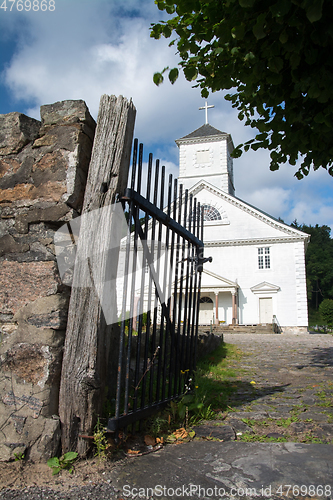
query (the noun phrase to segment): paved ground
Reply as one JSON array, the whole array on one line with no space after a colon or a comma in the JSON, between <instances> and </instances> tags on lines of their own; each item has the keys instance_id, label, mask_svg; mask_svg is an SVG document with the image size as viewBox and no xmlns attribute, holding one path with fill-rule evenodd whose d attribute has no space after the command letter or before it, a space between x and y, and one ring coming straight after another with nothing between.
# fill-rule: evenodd
<instances>
[{"instance_id":1,"label":"paved ground","mask_svg":"<svg viewBox=\"0 0 333 500\"><path fill-rule=\"evenodd\" d=\"M126 460L104 471L98 480L86 486L69 488L65 491L57 491L56 485L28 488L23 491L8 489L0 491L0 500L33 500L37 499L98 500L133 498L174 499L179 498L229 499L262 498L268 499L295 498L333 499L333 335L269 335L225 334L225 341L239 346L246 354L235 368L238 372L237 392L230 402L230 413L221 415L220 420L203 425L196 429L198 435L216 439L194 441L176 446L170 445L154 453Z\"/></svg>"},{"instance_id":2,"label":"paved ground","mask_svg":"<svg viewBox=\"0 0 333 500\"><path fill-rule=\"evenodd\" d=\"M251 434L262 436L273 434L274 438L310 443L333 444L333 335L257 335L235 334L228 334L224 336L225 342L238 345L246 354L241 363L241 386L229 404L236 412L230 412L223 424L227 423L238 433L243 432L239 439L251 439Z\"/></svg>"}]
</instances>

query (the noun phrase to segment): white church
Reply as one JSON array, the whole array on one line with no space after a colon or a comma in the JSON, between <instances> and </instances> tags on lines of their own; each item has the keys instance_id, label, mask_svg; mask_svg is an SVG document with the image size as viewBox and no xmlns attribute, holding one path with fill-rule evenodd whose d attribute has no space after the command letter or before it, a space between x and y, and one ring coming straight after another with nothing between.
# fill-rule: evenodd
<instances>
[{"instance_id":1,"label":"white church","mask_svg":"<svg viewBox=\"0 0 333 500\"><path fill-rule=\"evenodd\" d=\"M179 181L204 207L204 232L205 256L212 256L213 260L211 264L205 264L202 276L201 298L199 324L245 325L272 324L275 317L284 332L306 332L308 324L305 261L305 252L309 239L308 235L281 222L260 210L237 198L235 194L232 153L234 146L230 134L220 131L208 124L206 103L206 123L198 129L175 141L179 148Z\"/></svg>"}]
</instances>

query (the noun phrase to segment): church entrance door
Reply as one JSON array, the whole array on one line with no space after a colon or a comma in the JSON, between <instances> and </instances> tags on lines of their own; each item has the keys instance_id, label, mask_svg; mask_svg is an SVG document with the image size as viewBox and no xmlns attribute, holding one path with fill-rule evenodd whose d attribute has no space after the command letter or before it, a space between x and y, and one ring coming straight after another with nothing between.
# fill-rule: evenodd
<instances>
[{"instance_id":1,"label":"church entrance door","mask_svg":"<svg viewBox=\"0 0 333 500\"><path fill-rule=\"evenodd\" d=\"M264 298L259 298L259 322L262 324L271 324L273 320L273 311L272 298L270 297L266 297Z\"/></svg>"},{"instance_id":2,"label":"church entrance door","mask_svg":"<svg viewBox=\"0 0 333 500\"><path fill-rule=\"evenodd\" d=\"M199 324L202 325L209 325L213 323L214 317L214 307L213 300L209 297L201 297L200 301L199 320Z\"/></svg>"}]
</instances>

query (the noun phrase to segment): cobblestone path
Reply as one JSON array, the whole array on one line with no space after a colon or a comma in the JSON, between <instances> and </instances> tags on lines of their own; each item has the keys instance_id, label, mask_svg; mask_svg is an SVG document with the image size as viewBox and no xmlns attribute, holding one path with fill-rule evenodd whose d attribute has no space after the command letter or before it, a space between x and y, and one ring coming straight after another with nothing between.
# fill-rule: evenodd
<instances>
[{"instance_id":1,"label":"cobblestone path","mask_svg":"<svg viewBox=\"0 0 333 500\"><path fill-rule=\"evenodd\" d=\"M210 436L225 440L258 441L291 441L307 443L326 443L333 444L333 336L313 334L293 335L237 334L224 334L224 342L239 346L243 353L241 360L235 363L234 369L238 370L237 389L229 401L229 412L221 416L221 420L196 427L197 436Z\"/></svg>"}]
</instances>

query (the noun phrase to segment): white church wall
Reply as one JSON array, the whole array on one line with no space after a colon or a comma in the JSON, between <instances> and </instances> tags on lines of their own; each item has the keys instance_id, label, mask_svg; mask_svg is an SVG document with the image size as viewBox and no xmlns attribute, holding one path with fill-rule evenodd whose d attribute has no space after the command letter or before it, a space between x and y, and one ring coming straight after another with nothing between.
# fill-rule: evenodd
<instances>
[{"instance_id":1,"label":"white church wall","mask_svg":"<svg viewBox=\"0 0 333 500\"><path fill-rule=\"evenodd\" d=\"M282 326L307 326L306 303L302 299L299 304L300 293L306 298L305 274L302 270L302 254L304 258L303 242L282 242L268 245L270 249L270 269L258 269L258 245L241 245L217 247L206 245L205 250L205 256L213 256L213 263L204 265L206 269L229 280L237 282L240 288L238 297L239 315L239 323L244 324L256 324L260 322L259 311L259 298L272 297L273 312ZM251 288L264 282L266 282L279 288L279 291L272 290L253 293ZM219 300L219 313L223 316L218 319L223 319L224 309L227 299L220 293ZM229 292L229 301L226 323L230 324L232 320L231 297ZM207 287L209 283L209 276L206 280ZM212 286L216 283L211 277Z\"/></svg>"}]
</instances>

